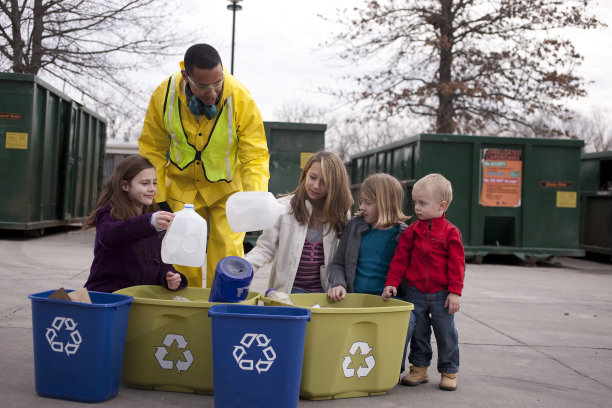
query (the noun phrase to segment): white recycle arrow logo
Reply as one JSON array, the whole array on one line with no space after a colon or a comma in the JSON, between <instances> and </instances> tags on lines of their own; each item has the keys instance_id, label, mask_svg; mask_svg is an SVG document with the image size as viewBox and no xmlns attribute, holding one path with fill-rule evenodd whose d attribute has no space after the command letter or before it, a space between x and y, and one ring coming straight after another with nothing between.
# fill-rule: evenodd
<instances>
[{"instance_id":1,"label":"white recycle arrow logo","mask_svg":"<svg viewBox=\"0 0 612 408\"><path fill-rule=\"evenodd\" d=\"M343 372L345 377L348 378L355 376L355 371L358 378L364 377L368 375L375 365L375 359L373 355L369 355L372 349L367 342L358 341L352 344L349 351L349 355L344 357L342 365ZM352 356L356 355L357 350L359 350L361 356L365 355L364 361L367 365L365 367L361 365L356 369L347 367L352 363Z\"/></svg>"},{"instance_id":2,"label":"white recycle arrow logo","mask_svg":"<svg viewBox=\"0 0 612 408\"><path fill-rule=\"evenodd\" d=\"M245 333L240 342L241 346L234 346L233 356L241 369L249 371L255 369L260 374L263 372L267 372L276 358L276 354L272 346L268 346L271 341L265 334ZM263 348L261 351L266 360L258 359L257 364L251 359L244 358L247 354L247 350L252 345L255 340L257 347Z\"/></svg>"},{"instance_id":3,"label":"white recycle arrow logo","mask_svg":"<svg viewBox=\"0 0 612 408\"><path fill-rule=\"evenodd\" d=\"M45 336L51 348L55 352L63 352L65 351L68 356L72 355L76 353L82 341L82 338L78 330L76 330L77 323L71 318L62 317L56 316L51 324L51 328L47 328L46 331ZM70 332L70 337L71 343L69 340L64 346L64 343L56 340L58 333L62 330L62 326L66 331Z\"/></svg>"},{"instance_id":4,"label":"white recycle arrow logo","mask_svg":"<svg viewBox=\"0 0 612 408\"><path fill-rule=\"evenodd\" d=\"M181 334L167 334L163 341L164 346L157 346L155 356L162 369L172 370L175 363L171 360L165 360L165 356L169 353L166 347L171 347L174 342L177 341L177 348L181 349L185 349L188 343ZM176 364L177 372L185 371L190 367L193 362L193 357L190 350L184 350L183 353L184 361L179 358Z\"/></svg>"}]
</instances>

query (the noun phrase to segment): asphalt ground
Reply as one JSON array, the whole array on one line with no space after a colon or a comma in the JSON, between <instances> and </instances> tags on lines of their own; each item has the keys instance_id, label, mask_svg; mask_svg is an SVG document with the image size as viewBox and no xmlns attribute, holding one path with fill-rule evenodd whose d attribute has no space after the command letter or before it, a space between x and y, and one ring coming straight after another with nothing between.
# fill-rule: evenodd
<instances>
[{"instance_id":1,"label":"asphalt ground","mask_svg":"<svg viewBox=\"0 0 612 408\"><path fill-rule=\"evenodd\" d=\"M534 267L519 265L510 258L500 258L480 264L468 264L460 312L455 316L460 339L461 367L458 376L458 389L453 392L439 390L435 365L429 370L430 382L416 387L397 386L382 396L320 401L299 400L299 407L503 407L554 407L559 408L610 407L612 399L612 264L602 261L560 257ZM48 229L41 238L25 238L18 232L0 231L0 362L0 407L89 407L93 404L38 397L35 389L31 306L28 294L59 288L78 289L85 283L93 256L94 231L83 232L76 228ZM214 407L214 396L135 389L122 384L116 397L96 405L107 407ZM251 289L262 293L267 287L267 276L263 273L255 276ZM276 408L275 401L268 401L269 408Z\"/></svg>"}]
</instances>

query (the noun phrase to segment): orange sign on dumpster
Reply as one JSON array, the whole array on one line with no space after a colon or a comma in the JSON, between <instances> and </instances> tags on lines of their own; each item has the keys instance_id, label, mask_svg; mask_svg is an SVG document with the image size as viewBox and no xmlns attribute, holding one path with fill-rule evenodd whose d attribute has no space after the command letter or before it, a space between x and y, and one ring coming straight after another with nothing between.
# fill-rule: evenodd
<instances>
[{"instance_id":1,"label":"orange sign on dumpster","mask_svg":"<svg viewBox=\"0 0 612 408\"><path fill-rule=\"evenodd\" d=\"M481 150L481 179L480 198L479 203L484 206L493 207L519 207L521 203L522 156L522 150L512 149L486 148Z\"/></svg>"}]
</instances>

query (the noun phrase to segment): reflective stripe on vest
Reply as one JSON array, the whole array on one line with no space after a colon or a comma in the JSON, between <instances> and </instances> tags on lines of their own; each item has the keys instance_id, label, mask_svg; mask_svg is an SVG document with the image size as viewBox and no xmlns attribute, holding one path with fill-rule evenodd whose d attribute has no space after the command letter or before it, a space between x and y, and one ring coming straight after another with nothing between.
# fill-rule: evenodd
<instances>
[{"instance_id":1,"label":"reflective stripe on vest","mask_svg":"<svg viewBox=\"0 0 612 408\"><path fill-rule=\"evenodd\" d=\"M205 176L208 181L213 182L222 181L231 182L233 173L237 165L237 137L232 118L233 114L233 106L231 94L226 100L221 108L208 140L202 152L198 152L195 147L189 143L182 124L179 97L176 91L176 82L181 72L177 72L169 80L169 87L166 94L164 117L164 124L170 136L169 160L179 168L183 170L200 156Z\"/></svg>"}]
</instances>

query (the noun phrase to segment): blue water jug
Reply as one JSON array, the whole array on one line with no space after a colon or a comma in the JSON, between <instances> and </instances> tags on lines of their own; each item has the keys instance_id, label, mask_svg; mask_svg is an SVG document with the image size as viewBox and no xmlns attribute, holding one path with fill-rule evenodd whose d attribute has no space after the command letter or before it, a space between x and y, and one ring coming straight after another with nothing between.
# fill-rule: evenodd
<instances>
[{"instance_id":1,"label":"blue water jug","mask_svg":"<svg viewBox=\"0 0 612 408\"><path fill-rule=\"evenodd\" d=\"M210 302L238 302L246 299L248 294L248 290L253 277L253 269L250 263L243 258L235 256L229 256L220 260L215 269L215 275L211 289L209 299Z\"/></svg>"}]
</instances>

